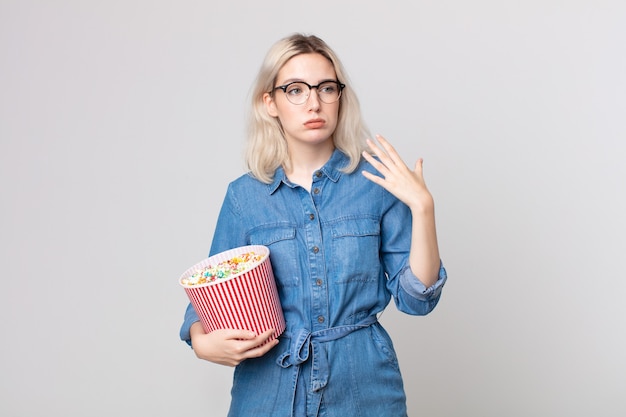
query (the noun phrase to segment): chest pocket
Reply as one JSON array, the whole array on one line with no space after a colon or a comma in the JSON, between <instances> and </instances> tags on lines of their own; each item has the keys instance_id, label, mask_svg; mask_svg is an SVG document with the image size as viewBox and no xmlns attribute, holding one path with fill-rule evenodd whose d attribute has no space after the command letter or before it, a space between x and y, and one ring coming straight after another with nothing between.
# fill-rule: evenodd
<instances>
[{"instance_id":1,"label":"chest pocket","mask_svg":"<svg viewBox=\"0 0 626 417\"><path fill-rule=\"evenodd\" d=\"M340 283L377 281L379 277L380 263L379 257L380 237L380 225L377 218L369 217L357 217L337 220L330 225L332 239L331 273L335 282Z\"/></svg>"},{"instance_id":2,"label":"chest pocket","mask_svg":"<svg viewBox=\"0 0 626 417\"><path fill-rule=\"evenodd\" d=\"M265 226L257 228L251 231L249 235L249 241L251 245L263 245L268 247L270 251L270 260L276 281L279 286L285 287L296 286L299 282L297 259L296 234L296 229L292 226L278 225L280 226Z\"/></svg>"}]
</instances>

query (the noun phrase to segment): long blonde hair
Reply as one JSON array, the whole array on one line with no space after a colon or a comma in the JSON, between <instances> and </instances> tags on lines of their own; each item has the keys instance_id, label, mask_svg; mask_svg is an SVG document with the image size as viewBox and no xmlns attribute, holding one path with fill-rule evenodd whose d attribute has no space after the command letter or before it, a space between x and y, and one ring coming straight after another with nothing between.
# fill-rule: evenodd
<instances>
[{"instance_id":1,"label":"long blonde hair","mask_svg":"<svg viewBox=\"0 0 626 417\"><path fill-rule=\"evenodd\" d=\"M343 169L346 173L354 171L359 163L364 145L364 140L369 134L363 121L357 96L350 87L348 76L339 59L332 49L322 40L316 36L296 33L280 40L273 45L268 52L257 75L251 94L251 106L248 118L248 136L245 154L245 162L252 175L262 182L270 183L277 168L282 166L289 170L290 164L286 141L279 120L268 114L262 97L274 88L278 73L288 60L300 54L317 53L325 57L333 64L338 80L346 85L340 99L337 125L333 137L335 147L348 156L350 163Z\"/></svg>"}]
</instances>

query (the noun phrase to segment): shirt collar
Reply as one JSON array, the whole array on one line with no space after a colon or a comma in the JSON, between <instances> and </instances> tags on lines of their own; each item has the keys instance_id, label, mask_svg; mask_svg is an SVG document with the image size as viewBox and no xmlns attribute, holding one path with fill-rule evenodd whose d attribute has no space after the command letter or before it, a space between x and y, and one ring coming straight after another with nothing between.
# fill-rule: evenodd
<instances>
[{"instance_id":1,"label":"shirt collar","mask_svg":"<svg viewBox=\"0 0 626 417\"><path fill-rule=\"evenodd\" d=\"M342 174L341 169L345 167L348 163L348 158L344 153L337 149L335 149L329 160L318 170L328 177L331 181L336 182L338 181ZM273 194L278 189L281 184L284 184L292 188L296 186L289 181L282 166L275 171L272 182L268 186L269 194Z\"/></svg>"}]
</instances>

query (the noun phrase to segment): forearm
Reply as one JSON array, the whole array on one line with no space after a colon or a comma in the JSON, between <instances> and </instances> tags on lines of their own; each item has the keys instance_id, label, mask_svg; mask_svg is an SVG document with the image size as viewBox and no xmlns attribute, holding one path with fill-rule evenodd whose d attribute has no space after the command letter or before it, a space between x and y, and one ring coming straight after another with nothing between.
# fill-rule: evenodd
<instances>
[{"instance_id":1,"label":"forearm","mask_svg":"<svg viewBox=\"0 0 626 417\"><path fill-rule=\"evenodd\" d=\"M413 172L408 168L392 146L381 136L376 136L384 149L384 151L371 140L367 141L372 153L378 156L379 160L375 158L367 152L363 152L363 156L382 176L377 176L365 170L362 172L365 177L384 188L409 207L412 215L412 230L409 263L412 272L427 288L438 282L440 261L435 225L434 210L434 201L424 182L423 173L423 161L420 157L416 163Z\"/></svg>"},{"instance_id":2,"label":"forearm","mask_svg":"<svg viewBox=\"0 0 626 417\"><path fill-rule=\"evenodd\" d=\"M440 259L436 231L434 209L434 205L432 201L425 205L423 204L411 209L412 217L412 229L411 244L409 262L413 274L428 288L437 281L439 275Z\"/></svg>"},{"instance_id":3,"label":"forearm","mask_svg":"<svg viewBox=\"0 0 626 417\"><path fill-rule=\"evenodd\" d=\"M194 336L198 335L202 335L206 334L204 330L200 321L195 321L191 326L189 330L190 336L193 343Z\"/></svg>"}]
</instances>

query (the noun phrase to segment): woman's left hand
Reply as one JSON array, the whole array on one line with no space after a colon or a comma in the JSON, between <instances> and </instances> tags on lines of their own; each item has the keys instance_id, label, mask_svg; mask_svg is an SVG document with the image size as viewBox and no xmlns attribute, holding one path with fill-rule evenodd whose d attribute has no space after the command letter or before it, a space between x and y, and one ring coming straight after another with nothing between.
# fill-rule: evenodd
<instances>
[{"instance_id":1,"label":"woman's left hand","mask_svg":"<svg viewBox=\"0 0 626 417\"><path fill-rule=\"evenodd\" d=\"M375 183L381 186L394 195L408 206L411 210L426 211L434 210L434 205L432 196L426 186L423 176L423 161L421 158L417 160L413 172L409 169L395 149L384 137L377 135L376 137L380 146L370 139L366 139L371 153L364 151L362 156L383 176L378 176L366 171L361 172L365 177ZM378 159L376 159L371 155L376 155Z\"/></svg>"}]
</instances>

